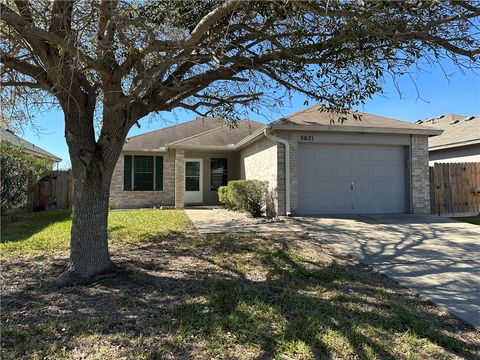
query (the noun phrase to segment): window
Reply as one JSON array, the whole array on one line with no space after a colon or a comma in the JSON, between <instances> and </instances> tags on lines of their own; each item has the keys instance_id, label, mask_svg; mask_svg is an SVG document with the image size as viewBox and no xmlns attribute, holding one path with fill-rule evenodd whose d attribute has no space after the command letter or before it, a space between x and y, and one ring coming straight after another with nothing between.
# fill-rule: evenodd
<instances>
[{"instance_id":1,"label":"window","mask_svg":"<svg viewBox=\"0 0 480 360\"><path fill-rule=\"evenodd\" d=\"M124 155L124 191L163 191L163 157Z\"/></svg>"},{"instance_id":2,"label":"window","mask_svg":"<svg viewBox=\"0 0 480 360\"><path fill-rule=\"evenodd\" d=\"M200 170L200 166L201 166L199 161L186 161L185 164L185 190L188 191L200 191L200 177L201 173Z\"/></svg>"},{"instance_id":3,"label":"window","mask_svg":"<svg viewBox=\"0 0 480 360\"><path fill-rule=\"evenodd\" d=\"M133 190L138 191L153 191L154 176L153 156L134 156L134 162L133 173L134 183Z\"/></svg>"},{"instance_id":4,"label":"window","mask_svg":"<svg viewBox=\"0 0 480 360\"><path fill-rule=\"evenodd\" d=\"M228 176L227 159L221 158L211 158L211 191L218 191L218 187L227 185L228 180Z\"/></svg>"}]
</instances>

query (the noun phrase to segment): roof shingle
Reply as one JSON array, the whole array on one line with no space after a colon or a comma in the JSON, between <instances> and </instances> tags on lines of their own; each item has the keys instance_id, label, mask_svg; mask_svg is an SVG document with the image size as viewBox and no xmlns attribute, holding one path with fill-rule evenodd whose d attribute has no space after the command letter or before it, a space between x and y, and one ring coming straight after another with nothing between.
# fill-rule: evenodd
<instances>
[{"instance_id":1,"label":"roof shingle","mask_svg":"<svg viewBox=\"0 0 480 360\"><path fill-rule=\"evenodd\" d=\"M169 144L173 143L185 145L211 145L224 146L235 143L241 139L249 135L264 124L250 120L241 120L237 122L237 127L233 128L228 127L225 120L209 117L204 118L198 118L191 121L168 127L147 133L127 138L126 143L122 149L129 151L134 151L157 150Z\"/></svg>"},{"instance_id":2,"label":"roof shingle","mask_svg":"<svg viewBox=\"0 0 480 360\"><path fill-rule=\"evenodd\" d=\"M439 149L449 147L455 147L469 144L480 143L480 116L477 116L469 120L464 120L468 117L461 115L449 114L441 118L430 119L422 122L433 128L445 130L441 135L440 135L429 138L429 149Z\"/></svg>"},{"instance_id":3,"label":"roof shingle","mask_svg":"<svg viewBox=\"0 0 480 360\"><path fill-rule=\"evenodd\" d=\"M323 111L320 111L321 107L320 105L314 105L280 119L273 123L275 125L294 125L307 126L312 125L333 127L338 126L339 128L344 127L373 128L397 129L414 130L431 130L432 128L422 125L403 121L386 117L360 112L356 112L350 111L346 114L342 114ZM358 120L354 118L354 114L360 115L360 119ZM346 117L345 121L341 124L340 117Z\"/></svg>"}]
</instances>

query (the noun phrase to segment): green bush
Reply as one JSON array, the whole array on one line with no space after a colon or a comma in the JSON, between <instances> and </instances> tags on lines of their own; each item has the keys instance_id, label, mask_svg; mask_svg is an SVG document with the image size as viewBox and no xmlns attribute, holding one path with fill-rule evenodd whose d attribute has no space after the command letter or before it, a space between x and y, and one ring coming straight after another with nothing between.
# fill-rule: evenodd
<instances>
[{"instance_id":1,"label":"green bush","mask_svg":"<svg viewBox=\"0 0 480 360\"><path fill-rule=\"evenodd\" d=\"M6 141L0 140L1 188L1 213L4 214L8 209L23 205L27 199L28 193L37 182L41 178L52 168L52 162L46 158L39 158L29 154L21 147L12 145Z\"/></svg>"},{"instance_id":2,"label":"green bush","mask_svg":"<svg viewBox=\"0 0 480 360\"><path fill-rule=\"evenodd\" d=\"M234 209L235 206L234 205L230 200L229 195L229 191L230 189L226 186L222 186L218 188L218 194L219 202L225 204L226 207L230 209Z\"/></svg>"},{"instance_id":3,"label":"green bush","mask_svg":"<svg viewBox=\"0 0 480 360\"><path fill-rule=\"evenodd\" d=\"M220 187L219 190L219 201L227 206L227 208L240 211L245 211L249 213L254 217L260 217L265 209L268 217L271 215L271 197L267 182L258 180L236 180L228 182L228 186Z\"/></svg>"}]
</instances>

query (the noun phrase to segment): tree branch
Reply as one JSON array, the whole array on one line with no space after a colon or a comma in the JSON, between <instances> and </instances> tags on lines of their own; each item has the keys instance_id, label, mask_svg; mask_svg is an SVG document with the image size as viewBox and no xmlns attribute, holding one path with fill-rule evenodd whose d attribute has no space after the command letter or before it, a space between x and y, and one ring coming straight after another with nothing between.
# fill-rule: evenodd
<instances>
[{"instance_id":1,"label":"tree branch","mask_svg":"<svg viewBox=\"0 0 480 360\"><path fill-rule=\"evenodd\" d=\"M35 46L35 42L39 40L46 43L54 45L68 52L73 58L77 57L90 67L98 70L103 69L94 59L87 55L78 48L76 47L67 39L62 38L54 34L48 32L35 26L27 20L13 11L2 3L0 6L1 14L0 12L1 19L18 32L27 42L33 46Z\"/></svg>"}]
</instances>

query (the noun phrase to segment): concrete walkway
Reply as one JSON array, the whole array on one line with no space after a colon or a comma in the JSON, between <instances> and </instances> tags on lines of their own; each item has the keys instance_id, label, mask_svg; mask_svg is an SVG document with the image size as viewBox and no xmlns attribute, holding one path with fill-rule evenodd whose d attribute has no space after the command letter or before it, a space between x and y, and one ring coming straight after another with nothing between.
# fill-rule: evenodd
<instances>
[{"instance_id":1,"label":"concrete walkway","mask_svg":"<svg viewBox=\"0 0 480 360\"><path fill-rule=\"evenodd\" d=\"M184 210L193 223L199 233L205 234L218 233L236 233L259 232L282 232L303 231L302 225L288 219L284 222L260 224L251 224L245 225L231 217L223 215L222 213L213 209L205 209L193 208Z\"/></svg>"},{"instance_id":2,"label":"concrete walkway","mask_svg":"<svg viewBox=\"0 0 480 360\"><path fill-rule=\"evenodd\" d=\"M480 328L480 226L473 225L435 216L393 215L373 215L342 218L327 217L317 218L307 217L295 219L303 228L326 240L340 251L352 255L405 286L413 290L479 328Z\"/></svg>"},{"instance_id":3,"label":"concrete walkway","mask_svg":"<svg viewBox=\"0 0 480 360\"><path fill-rule=\"evenodd\" d=\"M241 226L238 222L215 211L207 210L187 209L186 212L200 233L245 232L307 231L332 245L339 251L350 254L381 272L443 307L480 329L480 226L463 223L435 216L399 215L376 215L341 217L333 216L288 218L285 223L261 224Z\"/></svg>"}]
</instances>

